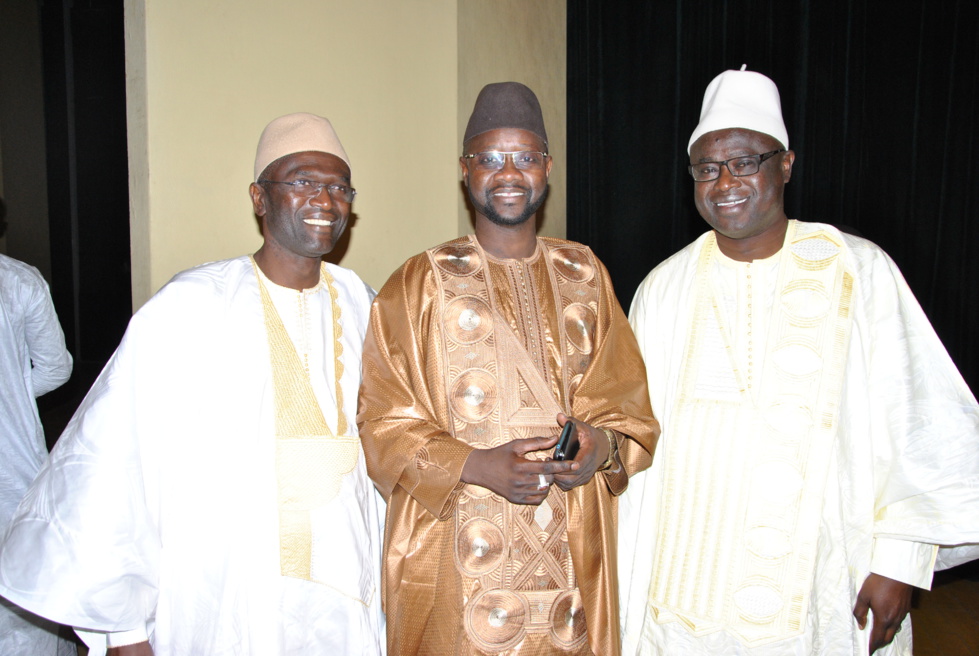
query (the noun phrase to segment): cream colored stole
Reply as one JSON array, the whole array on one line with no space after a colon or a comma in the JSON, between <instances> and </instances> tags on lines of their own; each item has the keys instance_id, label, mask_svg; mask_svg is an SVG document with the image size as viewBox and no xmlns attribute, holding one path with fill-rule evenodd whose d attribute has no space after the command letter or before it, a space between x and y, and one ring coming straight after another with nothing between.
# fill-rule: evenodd
<instances>
[{"instance_id":1,"label":"cream colored stole","mask_svg":"<svg viewBox=\"0 0 979 656\"><path fill-rule=\"evenodd\" d=\"M276 467L278 490L280 561L281 575L316 582L313 570L312 535L310 513L334 500L339 490L343 476L353 470L359 456L359 438L345 435L348 429L343 407L341 379L343 371L340 314L335 284L325 264L321 267L321 275L330 292L333 312L334 362L338 424L336 436L327 424L307 374L253 260L263 307L270 354L275 407Z\"/></svg>"},{"instance_id":2,"label":"cream colored stole","mask_svg":"<svg viewBox=\"0 0 979 656\"><path fill-rule=\"evenodd\" d=\"M584 614L567 543L568 507L565 493L553 485L547 499L538 507L513 505L484 487L466 485L458 498L453 520L455 527L454 553L456 568L462 578L463 618L467 638L481 651L497 654L519 646L534 653L587 650ZM439 328L443 338L447 390L453 437L482 449L522 438L557 433L556 414L563 409L550 386L505 318L498 313L486 255L472 237L456 240L429 252L441 299ZM589 365L596 326L597 287L594 283L596 265L585 249L571 245L551 246L539 241L543 258L550 258L549 275L560 326L552 327L565 357L560 374L565 400Z\"/></svg>"},{"instance_id":3,"label":"cream colored stole","mask_svg":"<svg viewBox=\"0 0 979 656\"><path fill-rule=\"evenodd\" d=\"M656 622L681 621L695 636L725 629L750 647L802 633L809 602L823 494L837 426L846 352L851 330L852 275L844 269L843 244L837 235L824 231L796 235L797 223L792 221L781 249L775 299L768 325L767 351L755 366L757 373L753 385L732 356L730 327L725 325L709 275L717 249L713 233L705 241L698 265L695 307L666 452L656 455L664 461L664 479L649 601Z\"/></svg>"}]
</instances>

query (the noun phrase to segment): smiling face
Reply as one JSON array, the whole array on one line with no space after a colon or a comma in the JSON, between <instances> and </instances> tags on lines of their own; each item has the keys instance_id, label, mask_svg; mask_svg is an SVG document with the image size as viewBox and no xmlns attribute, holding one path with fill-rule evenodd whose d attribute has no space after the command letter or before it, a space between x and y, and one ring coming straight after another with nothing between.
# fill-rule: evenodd
<instances>
[{"instance_id":1,"label":"smiling face","mask_svg":"<svg viewBox=\"0 0 979 656\"><path fill-rule=\"evenodd\" d=\"M694 197L698 211L716 232L719 246L724 253L733 259L748 261L771 256L781 248L787 224L787 218L784 212L784 186L790 180L794 154L791 150L772 157L761 164L758 173L748 176L734 177L725 165L721 167L719 179L706 182L694 182ZM724 129L703 134L690 148L690 160L692 164L709 161L718 162L741 156L761 154L782 148L781 144L769 135L745 129Z\"/></svg>"},{"instance_id":2,"label":"smiling face","mask_svg":"<svg viewBox=\"0 0 979 656\"><path fill-rule=\"evenodd\" d=\"M545 158L544 167L536 169L516 169L511 157L506 157L503 168L496 171L479 170L473 159L460 158L462 176L479 221L481 217L499 226L514 226L522 224L535 215L546 198L547 183L552 163L551 157ZM513 152L518 151L546 151L546 145L535 133L526 130L513 128L504 128L489 131L475 136L465 144L465 155L489 151Z\"/></svg>"},{"instance_id":3,"label":"smiling face","mask_svg":"<svg viewBox=\"0 0 979 656\"><path fill-rule=\"evenodd\" d=\"M264 251L279 259L318 259L332 251L347 225L351 204L334 198L325 187L317 195L310 197L296 191L287 184L254 183L249 187L255 214L263 219ZM284 156L270 164L262 174L261 179L288 182L307 180L318 183L350 185L350 168L344 161L334 155L317 151L307 151Z\"/></svg>"}]
</instances>

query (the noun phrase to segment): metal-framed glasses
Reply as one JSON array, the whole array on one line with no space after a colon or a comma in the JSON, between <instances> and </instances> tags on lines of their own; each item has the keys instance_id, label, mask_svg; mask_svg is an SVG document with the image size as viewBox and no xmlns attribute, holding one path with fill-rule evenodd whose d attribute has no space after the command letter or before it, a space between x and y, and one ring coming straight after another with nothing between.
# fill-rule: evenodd
<instances>
[{"instance_id":1,"label":"metal-framed glasses","mask_svg":"<svg viewBox=\"0 0 979 656\"><path fill-rule=\"evenodd\" d=\"M296 195L310 198L318 196L325 187L332 199L348 203L352 202L357 192L354 188L342 184L317 182L311 180L303 179L292 181L278 181L262 179L258 181L261 185L265 183L288 185Z\"/></svg>"},{"instance_id":2,"label":"metal-framed glasses","mask_svg":"<svg viewBox=\"0 0 979 656\"><path fill-rule=\"evenodd\" d=\"M473 160L476 168L480 170L489 171L501 170L505 164L506 156L510 157L514 167L520 170L534 170L543 168L548 153L537 151L516 151L510 152L492 151L470 154L465 154L462 158Z\"/></svg>"},{"instance_id":3,"label":"metal-framed glasses","mask_svg":"<svg viewBox=\"0 0 979 656\"><path fill-rule=\"evenodd\" d=\"M715 180L720 177L722 167L726 166L732 176L739 177L748 176L758 173L761 163L780 153L785 152L785 148L755 155L742 156L718 162L699 162L688 166L688 170L696 182L705 182Z\"/></svg>"}]
</instances>

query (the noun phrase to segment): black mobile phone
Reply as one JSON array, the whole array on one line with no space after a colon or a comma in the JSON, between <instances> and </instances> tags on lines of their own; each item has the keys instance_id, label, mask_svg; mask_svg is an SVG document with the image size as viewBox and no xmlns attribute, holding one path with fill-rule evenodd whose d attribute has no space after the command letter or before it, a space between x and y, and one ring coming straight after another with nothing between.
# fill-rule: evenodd
<instances>
[{"instance_id":1,"label":"black mobile phone","mask_svg":"<svg viewBox=\"0 0 979 656\"><path fill-rule=\"evenodd\" d=\"M554 451L554 460L573 460L577 453L579 448L579 444L576 427L572 421L568 420L564 427Z\"/></svg>"}]
</instances>

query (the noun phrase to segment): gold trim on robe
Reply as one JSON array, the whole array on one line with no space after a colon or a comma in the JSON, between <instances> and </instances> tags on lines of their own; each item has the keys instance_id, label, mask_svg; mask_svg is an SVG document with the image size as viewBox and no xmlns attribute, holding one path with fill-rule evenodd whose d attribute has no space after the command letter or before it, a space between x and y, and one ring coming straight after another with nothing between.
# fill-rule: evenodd
<instances>
[{"instance_id":1,"label":"gold trim on robe","mask_svg":"<svg viewBox=\"0 0 979 656\"><path fill-rule=\"evenodd\" d=\"M340 379L343 369L340 359L342 355L340 315L336 289L332 277L324 264L321 268L321 278L329 288L333 311L333 331L338 422L337 435L333 433L327 423L302 362L253 260L263 307L270 351L275 410L276 462L279 508L280 567L282 576L315 581L312 564L313 539L310 513L334 500L339 491L343 476L354 470L359 454L359 438L345 435L347 424L343 409Z\"/></svg>"},{"instance_id":2,"label":"gold trim on robe","mask_svg":"<svg viewBox=\"0 0 979 656\"><path fill-rule=\"evenodd\" d=\"M661 503L649 597L652 613L657 622L682 621L695 636L725 629L750 648L802 633L808 610L822 498L837 426L845 357L851 330L852 277L844 268L841 242L831 233L820 231L796 237L792 222L780 252L774 305L768 320L764 354L737 358L732 350L734 326L725 325L718 295L709 281L713 259L719 256L714 235L709 235L700 254L696 283L697 297L675 410L673 433L684 438L670 440L663 455L665 502ZM686 485L691 480L705 481L703 486Z\"/></svg>"},{"instance_id":3,"label":"gold trim on robe","mask_svg":"<svg viewBox=\"0 0 979 656\"><path fill-rule=\"evenodd\" d=\"M519 647L519 653L560 653L590 654L583 608L568 543L568 495L555 486L539 507L516 505L482 487L466 484L457 498L453 514L455 567L462 578L463 618L466 636L478 652L498 653ZM516 292L514 313L525 325L526 335L518 336L500 312L487 255L474 240L451 243L429 253L440 294L445 371L453 436L477 448L489 448L520 438L556 433L556 413L571 411L560 403L546 377L552 375L543 354L545 321L533 285L541 283L527 274L525 262L499 262L511 278L509 287ZM554 305L561 314L554 329L565 364L557 374L564 400L568 398L574 379L587 368L596 327L597 287L592 282L596 268L584 249L567 246L551 249L544 246L535 257L548 257L555 266L547 267Z\"/></svg>"},{"instance_id":4,"label":"gold trim on robe","mask_svg":"<svg viewBox=\"0 0 979 656\"><path fill-rule=\"evenodd\" d=\"M634 336L616 299L606 270L585 245L539 236L537 252L525 259L497 259L485 253L472 235L443 244L409 259L387 282L375 301L364 349L364 374L358 418L369 473L387 500L383 594L388 623L388 653L401 656L449 653L464 656L618 655L619 648L617 579L615 566L617 494L625 490L630 475L648 466L658 430L649 408L645 372ZM537 507L505 504L487 491L459 482L470 451L522 437L556 434L558 408L588 424L616 430L621 464L564 493L552 485L548 500Z\"/></svg>"}]
</instances>

